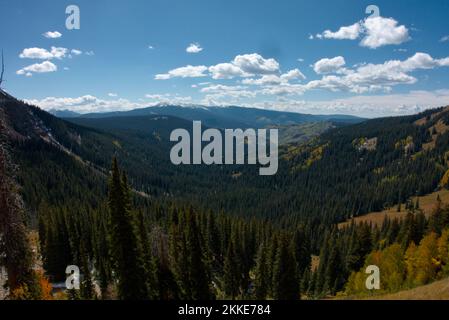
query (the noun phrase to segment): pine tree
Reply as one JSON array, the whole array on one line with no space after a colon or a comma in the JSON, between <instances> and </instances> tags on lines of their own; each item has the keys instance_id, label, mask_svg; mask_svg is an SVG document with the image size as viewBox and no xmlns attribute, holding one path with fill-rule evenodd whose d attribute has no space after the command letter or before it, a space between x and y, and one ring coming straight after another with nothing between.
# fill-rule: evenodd
<instances>
[{"instance_id":1,"label":"pine tree","mask_svg":"<svg viewBox=\"0 0 449 320\"><path fill-rule=\"evenodd\" d=\"M266 245L263 242L259 247L256 259L255 275L254 286L254 295L256 300L262 300L266 298L268 292L269 282L268 273Z\"/></svg>"},{"instance_id":2,"label":"pine tree","mask_svg":"<svg viewBox=\"0 0 449 320\"><path fill-rule=\"evenodd\" d=\"M300 298L298 278L296 272L297 269L292 246L289 242L287 235L283 234L279 237L279 242L275 262L273 268L273 298L277 300L296 300Z\"/></svg>"},{"instance_id":3,"label":"pine tree","mask_svg":"<svg viewBox=\"0 0 449 320\"><path fill-rule=\"evenodd\" d=\"M198 300L203 300L210 299L211 297L209 285L210 281L210 270L206 269L204 248L203 239L198 226L196 216L191 208L187 213L186 220L186 247L188 254L188 263L185 267L187 268L191 289L191 299Z\"/></svg>"},{"instance_id":4,"label":"pine tree","mask_svg":"<svg viewBox=\"0 0 449 320\"><path fill-rule=\"evenodd\" d=\"M269 280L268 295L272 297L273 297L273 268L276 260L276 256L278 247L278 238L276 233L275 233L271 236L271 240L269 245L268 256L268 264L267 277Z\"/></svg>"},{"instance_id":5,"label":"pine tree","mask_svg":"<svg viewBox=\"0 0 449 320\"><path fill-rule=\"evenodd\" d=\"M158 299L158 287L157 262L156 257L152 254L152 250L150 241L147 230L144 216L142 211L138 211L138 219L139 239L142 246L144 264L145 276L147 283L147 287L148 297L151 299Z\"/></svg>"},{"instance_id":6,"label":"pine tree","mask_svg":"<svg viewBox=\"0 0 449 320\"><path fill-rule=\"evenodd\" d=\"M224 261L224 265L223 286L225 294L233 300L239 295L240 274L239 267L239 263L238 263L234 245L232 239L229 243L226 253Z\"/></svg>"},{"instance_id":7,"label":"pine tree","mask_svg":"<svg viewBox=\"0 0 449 320\"><path fill-rule=\"evenodd\" d=\"M143 268L143 261L141 249L137 236L135 220L135 217L131 211L131 198L130 191L125 174L121 175L118 166L117 161L114 157L112 167L112 174L109 185L109 199L110 217L111 239L111 253L113 257L115 270L118 282L118 292L119 298L129 300L138 300L148 298L148 293L146 285L145 272Z\"/></svg>"}]
</instances>

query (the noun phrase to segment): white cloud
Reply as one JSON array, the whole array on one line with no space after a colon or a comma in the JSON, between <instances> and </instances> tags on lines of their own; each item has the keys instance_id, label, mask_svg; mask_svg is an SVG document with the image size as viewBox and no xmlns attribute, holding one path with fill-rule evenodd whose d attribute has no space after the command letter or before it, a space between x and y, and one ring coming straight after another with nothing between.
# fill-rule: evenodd
<instances>
[{"instance_id":1,"label":"white cloud","mask_svg":"<svg viewBox=\"0 0 449 320\"><path fill-rule=\"evenodd\" d=\"M251 76L260 75L275 74L279 72L279 64L274 58L266 59L257 53L248 54L238 55L232 61L228 63L220 63L216 65L209 67L209 71L214 79L231 79L235 77L247 77Z\"/></svg>"},{"instance_id":2,"label":"white cloud","mask_svg":"<svg viewBox=\"0 0 449 320\"><path fill-rule=\"evenodd\" d=\"M242 69L235 65L231 63L222 63L212 66L210 66L208 70L212 74L212 78L215 79L231 79L235 77L245 76L245 74Z\"/></svg>"},{"instance_id":3,"label":"white cloud","mask_svg":"<svg viewBox=\"0 0 449 320\"><path fill-rule=\"evenodd\" d=\"M281 79L284 79L288 81L299 79L303 79L302 80L306 79L305 75L298 69L296 68L292 70L291 70L286 73L281 75Z\"/></svg>"},{"instance_id":4,"label":"white cloud","mask_svg":"<svg viewBox=\"0 0 449 320\"><path fill-rule=\"evenodd\" d=\"M239 55L235 57L232 63L239 68L245 73L254 75L273 74L277 73L279 70L279 64L276 60L271 58L267 59L263 58L260 54L255 53L249 54Z\"/></svg>"},{"instance_id":5,"label":"white cloud","mask_svg":"<svg viewBox=\"0 0 449 320\"><path fill-rule=\"evenodd\" d=\"M371 49L375 49L387 45L399 45L409 40L410 38L408 29L403 25L398 25L398 22L392 18L386 18L378 16L379 17L370 17L359 22L354 23L353 25L340 27L338 31L334 32L327 30L322 33L316 35L316 38L321 39L331 39L344 40L342 39L355 40L363 36L360 45ZM312 35L309 39L313 39Z\"/></svg>"},{"instance_id":6,"label":"white cloud","mask_svg":"<svg viewBox=\"0 0 449 320\"><path fill-rule=\"evenodd\" d=\"M28 77L32 76L33 73L44 73L53 72L57 71L57 66L51 62L49 61L43 61L45 62L33 64L23 68L17 71L16 74L20 75L24 75Z\"/></svg>"},{"instance_id":7,"label":"white cloud","mask_svg":"<svg viewBox=\"0 0 449 320\"><path fill-rule=\"evenodd\" d=\"M417 82L417 79L408 73L421 69L430 69L449 66L449 57L441 59L435 59L426 53L417 53L406 60L390 60L380 64L364 64L353 70L344 69L344 76L328 75L319 80L311 81L306 85L307 89L327 89L333 91L348 91L358 93L377 91L390 91L392 86L403 84L413 84Z\"/></svg>"},{"instance_id":8,"label":"white cloud","mask_svg":"<svg viewBox=\"0 0 449 320\"><path fill-rule=\"evenodd\" d=\"M108 96L111 97L116 97L119 95L116 93L108 93Z\"/></svg>"},{"instance_id":9,"label":"white cloud","mask_svg":"<svg viewBox=\"0 0 449 320\"><path fill-rule=\"evenodd\" d=\"M404 25L398 26L398 22L392 18L374 17L365 20L364 25L366 36L362 40L360 44L365 47L375 49L382 46L389 45L398 45L404 43L410 39L409 35L408 30Z\"/></svg>"},{"instance_id":10,"label":"white cloud","mask_svg":"<svg viewBox=\"0 0 449 320\"><path fill-rule=\"evenodd\" d=\"M165 80L177 77L186 78L199 77L203 77L207 75L203 73L209 69L205 66L199 65L201 66L196 66L186 65L188 66L178 68L171 70L167 73L163 74L157 74L155 77L156 80Z\"/></svg>"},{"instance_id":11,"label":"white cloud","mask_svg":"<svg viewBox=\"0 0 449 320\"><path fill-rule=\"evenodd\" d=\"M314 71L318 74L322 74L333 73L338 71L346 64L345 59L341 56L337 56L339 57L329 58L324 58L316 62L313 66Z\"/></svg>"},{"instance_id":12,"label":"white cloud","mask_svg":"<svg viewBox=\"0 0 449 320\"><path fill-rule=\"evenodd\" d=\"M155 77L156 80L164 80L176 77L201 77L206 76L205 71L209 71L210 75L213 79L231 79L235 77L247 77L257 75L263 75L279 73L279 63L275 60L271 58L267 60L258 54L254 53L252 54L237 55L232 62L226 63L221 63L207 67L205 66L193 66L189 65L171 70L167 73L161 74L157 74Z\"/></svg>"},{"instance_id":13,"label":"white cloud","mask_svg":"<svg viewBox=\"0 0 449 320\"><path fill-rule=\"evenodd\" d=\"M449 40L449 35L445 35L447 36L443 36L440 40L440 42L448 42Z\"/></svg>"},{"instance_id":14,"label":"white cloud","mask_svg":"<svg viewBox=\"0 0 449 320\"><path fill-rule=\"evenodd\" d=\"M71 52L71 54L76 55L81 55L82 53L82 51L77 49L72 49Z\"/></svg>"},{"instance_id":15,"label":"white cloud","mask_svg":"<svg viewBox=\"0 0 449 320\"><path fill-rule=\"evenodd\" d=\"M45 60L56 59L61 59L65 57L68 51L68 49L67 48L57 47L51 47L51 51L45 50L47 49L32 47L34 48L27 48L22 51L19 56L20 58L39 59Z\"/></svg>"},{"instance_id":16,"label":"white cloud","mask_svg":"<svg viewBox=\"0 0 449 320\"><path fill-rule=\"evenodd\" d=\"M253 85L261 85L259 86L269 85L286 84L290 81L299 79L302 80L306 79L306 78L302 72L298 69L293 69L279 76L277 75L265 75L258 79L246 79L242 80L243 85L244 84Z\"/></svg>"},{"instance_id":17,"label":"white cloud","mask_svg":"<svg viewBox=\"0 0 449 320\"><path fill-rule=\"evenodd\" d=\"M189 53L198 53L202 51L204 49L199 45L201 44L196 43L192 43L186 48L186 52Z\"/></svg>"},{"instance_id":18,"label":"white cloud","mask_svg":"<svg viewBox=\"0 0 449 320\"><path fill-rule=\"evenodd\" d=\"M44 37L52 39L59 38L63 35L60 32L56 31L48 31L43 34Z\"/></svg>"},{"instance_id":19,"label":"white cloud","mask_svg":"<svg viewBox=\"0 0 449 320\"><path fill-rule=\"evenodd\" d=\"M153 50L154 48L154 46L152 45L148 45L148 49Z\"/></svg>"},{"instance_id":20,"label":"white cloud","mask_svg":"<svg viewBox=\"0 0 449 320\"><path fill-rule=\"evenodd\" d=\"M258 79L249 78L251 79L246 79L242 80L243 85L244 84L251 85L257 85L261 86L266 85L273 85L280 84L284 82L288 82L285 80L283 81L280 76L276 75L265 75Z\"/></svg>"},{"instance_id":21,"label":"white cloud","mask_svg":"<svg viewBox=\"0 0 449 320\"><path fill-rule=\"evenodd\" d=\"M333 32L329 30L324 31L322 34L317 35L318 38L332 39L336 39L340 40L345 39L354 40L358 38L362 30L362 25L358 22L350 26L346 26L340 27L339 31Z\"/></svg>"},{"instance_id":22,"label":"white cloud","mask_svg":"<svg viewBox=\"0 0 449 320\"><path fill-rule=\"evenodd\" d=\"M286 96L287 94L288 96L295 95L302 95L308 90L306 85L298 84L280 83L282 84L277 85L273 85L265 87L261 90L259 92L264 95Z\"/></svg>"},{"instance_id":23,"label":"white cloud","mask_svg":"<svg viewBox=\"0 0 449 320\"><path fill-rule=\"evenodd\" d=\"M95 55L94 51L89 51L85 52L86 55L91 56Z\"/></svg>"}]
</instances>

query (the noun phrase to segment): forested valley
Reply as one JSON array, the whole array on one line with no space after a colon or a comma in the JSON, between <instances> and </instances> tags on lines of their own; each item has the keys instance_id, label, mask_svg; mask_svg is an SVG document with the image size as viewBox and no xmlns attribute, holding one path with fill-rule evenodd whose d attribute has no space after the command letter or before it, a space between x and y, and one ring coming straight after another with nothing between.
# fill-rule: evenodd
<instances>
[{"instance_id":1,"label":"forested valley","mask_svg":"<svg viewBox=\"0 0 449 320\"><path fill-rule=\"evenodd\" d=\"M114 118L68 121L59 119L35 107L8 97L2 99L0 118L2 132L1 175L1 239L2 263L8 271L7 288L11 299L225 299L316 299L340 296L361 296L373 294L365 288L365 267L374 264L382 270L381 292L393 292L429 283L449 276L449 207L436 197L433 214L425 216L418 203L409 200L448 186L449 110L442 108L411 116L370 120L357 124L336 126L302 143L292 142L281 147L279 170L274 177L260 177L252 166L207 167L203 166L174 167L168 160L169 148L168 134L172 127L188 127L189 121L174 117L131 117L128 122ZM337 224L364 214L396 206L407 214L405 219L387 218L381 225L353 222L340 229ZM78 265L82 273L81 289L51 294L51 284L65 282L67 265Z\"/></svg>"}]
</instances>

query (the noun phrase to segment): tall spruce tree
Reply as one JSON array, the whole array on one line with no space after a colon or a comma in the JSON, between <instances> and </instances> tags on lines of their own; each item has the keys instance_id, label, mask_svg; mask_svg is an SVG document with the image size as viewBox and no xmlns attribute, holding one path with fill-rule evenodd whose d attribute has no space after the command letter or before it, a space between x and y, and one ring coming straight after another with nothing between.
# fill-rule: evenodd
<instances>
[{"instance_id":1,"label":"tall spruce tree","mask_svg":"<svg viewBox=\"0 0 449 320\"><path fill-rule=\"evenodd\" d=\"M138 213L138 219L139 239L142 246L144 264L145 276L147 283L147 287L148 297L151 299L157 299L159 296L158 288L159 286L158 282L157 267L157 257L153 254L146 224L145 218L143 212L140 210Z\"/></svg>"},{"instance_id":2,"label":"tall spruce tree","mask_svg":"<svg viewBox=\"0 0 449 320\"><path fill-rule=\"evenodd\" d=\"M131 198L130 191L125 174L121 174L115 157L112 164L112 174L109 184L109 197L110 219L111 241L111 252L114 262L115 272L118 282L118 295L120 299L133 300L139 300L148 298L147 282L145 278L146 274L143 265L142 251L137 237L135 217L131 211Z\"/></svg>"},{"instance_id":3,"label":"tall spruce tree","mask_svg":"<svg viewBox=\"0 0 449 320\"><path fill-rule=\"evenodd\" d=\"M296 263L292 246L287 235L283 233L279 238L278 246L275 261L273 268L273 298L277 300L296 300L300 298L298 275L296 274L297 270Z\"/></svg>"},{"instance_id":4,"label":"tall spruce tree","mask_svg":"<svg viewBox=\"0 0 449 320\"><path fill-rule=\"evenodd\" d=\"M268 293L269 285L268 271L267 256L267 252L266 247L263 242L259 247L257 254L256 261L254 286L254 295L257 300L261 300L265 299Z\"/></svg>"},{"instance_id":5,"label":"tall spruce tree","mask_svg":"<svg viewBox=\"0 0 449 320\"><path fill-rule=\"evenodd\" d=\"M238 259L236 253L234 244L232 240L229 242L224 261L224 265L223 286L226 296L234 300L239 294L240 275Z\"/></svg>"},{"instance_id":6,"label":"tall spruce tree","mask_svg":"<svg viewBox=\"0 0 449 320\"><path fill-rule=\"evenodd\" d=\"M206 268L203 238L198 225L196 214L195 214L191 208L187 213L186 218L186 247L188 254L188 259L186 267L188 271L191 289L191 299L200 300L210 299L211 295L209 286L210 280L210 271Z\"/></svg>"}]
</instances>

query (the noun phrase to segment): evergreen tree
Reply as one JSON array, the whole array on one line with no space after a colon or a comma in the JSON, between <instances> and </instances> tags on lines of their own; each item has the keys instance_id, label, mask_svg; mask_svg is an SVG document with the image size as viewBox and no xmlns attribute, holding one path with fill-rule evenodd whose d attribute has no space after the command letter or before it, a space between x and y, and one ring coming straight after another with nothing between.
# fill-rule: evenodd
<instances>
[{"instance_id":1,"label":"evergreen tree","mask_svg":"<svg viewBox=\"0 0 449 320\"><path fill-rule=\"evenodd\" d=\"M142 211L138 211L138 218L139 240L142 245L144 265L145 274L145 278L147 282L147 287L148 297L151 299L157 299L159 294L158 289L159 283L158 285L157 264L157 258L153 254L150 241L147 230L144 216Z\"/></svg>"},{"instance_id":2,"label":"evergreen tree","mask_svg":"<svg viewBox=\"0 0 449 320\"><path fill-rule=\"evenodd\" d=\"M289 242L287 235L283 234L279 238L279 242L277 250L275 262L273 268L273 298L277 300L296 300L300 298L298 278L296 272L297 269L292 246Z\"/></svg>"},{"instance_id":3,"label":"evergreen tree","mask_svg":"<svg viewBox=\"0 0 449 320\"><path fill-rule=\"evenodd\" d=\"M143 261L141 249L138 239L136 230L135 217L131 211L131 198L130 191L125 174L121 175L118 166L116 158L114 157L112 167L112 174L109 185L110 231L111 229L111 253L114 260L114 267L118 282L118 292L119 298L124 299L138 300L148 298L147 283L145 277L145 271L143 267Z\"/></svg>"},{"instance_id":4,"label":"evergreen tree","mask_svg":"<svg viewBox=\"0 0 449 320\"><path fill-rule=\"evenodd\" d=\"M226 253L224 261L224 266L223 273L224 271L223 280L223 286L225 294L233 300L238 297L239 293L240 276L238 259L235 251L235 247L232 239L229 243Z\"/></svg>"},{"instance_id":5,"label":"evergreen tree","mask_svg":"<svg viewBox=\"0 0 449 320\"><path fill-rule=\"evenodd\" d=\"M254 286L254 295L257 300L261 300L265 299L268 293L269 282L268 273L267 256L266 247L263 242L259 247L256 259L255 275Z\"/></svg>"},{"instance_id":6,"label":"evergreen tree","mask_svg":"<svg viewBox=\"0 0 449 320\"><path fill-rule=\"evenodd\" d=\"M210 281L210 272L206 267L204 249L203 239L197 224L196 216L191 208L187 213L186 218L186 247L188 254L188 258L186 268L187 268L191 289L191 299L198 300L203 300L210 299L211 297L209 285Z\"/></svg>"}]
</instances>

